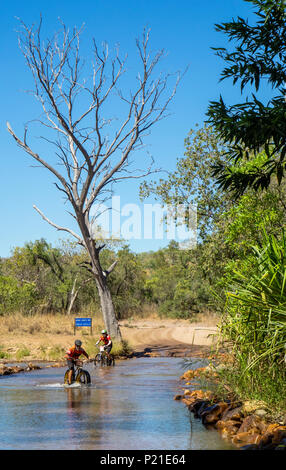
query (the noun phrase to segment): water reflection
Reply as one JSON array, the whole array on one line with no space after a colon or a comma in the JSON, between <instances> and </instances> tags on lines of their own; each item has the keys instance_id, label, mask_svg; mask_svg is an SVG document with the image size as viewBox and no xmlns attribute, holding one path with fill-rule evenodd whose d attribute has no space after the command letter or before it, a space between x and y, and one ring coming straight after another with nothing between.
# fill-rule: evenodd
<instances>
[{"instance_id":1,"label":"water reflection","mask_svg":"<svg viewBox=\"0 0 286 470\"><path fill-rule=\"evenodd\" d=\"M0 404L3 411L0 417L0 449L138 449L143 450L162 449L223 449L232 448L222 440L216 431L205 430L200 421L190 419L191 415L183 404L172 399L180 390L182 385L179 378L182 373L180 358L143 358L119 362L112 368L95 369L90 365L92 384L88 386L68 387L63 385L64 369L45 369L10 377L8 381L4 376L0 380Z\"/></svg>"}]
</instances>

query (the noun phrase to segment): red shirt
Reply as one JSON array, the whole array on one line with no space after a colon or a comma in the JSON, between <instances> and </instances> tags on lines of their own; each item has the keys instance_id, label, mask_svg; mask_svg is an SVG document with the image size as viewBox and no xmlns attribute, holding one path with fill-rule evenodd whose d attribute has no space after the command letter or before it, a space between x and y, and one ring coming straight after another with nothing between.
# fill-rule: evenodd
<instances>
[{"instance_id":1,"label":"red shirt","mask_svg":"<svg viewBox=\"0 0 286 470\"><path fill-rule=\"evenodd\" d=\"M100 341L101 341L106 345L108 344L111 339L112 338L108 335L106 336L102 336L100 337Z\"/></svg>"},{"instance_id":2,"label":"red shirt","mask_svg":"<svg viewBox=\"0 0 286 470\"><path fill-rule=\"evenodd\" d=\"M81 354L85 355L87 358L89 357L85 350L82 348L80 348L76 349L74 345L73 347L72 347L66 351L66 355L65 357L69 359L78 359Z\"/></svg>"}]
</instances>

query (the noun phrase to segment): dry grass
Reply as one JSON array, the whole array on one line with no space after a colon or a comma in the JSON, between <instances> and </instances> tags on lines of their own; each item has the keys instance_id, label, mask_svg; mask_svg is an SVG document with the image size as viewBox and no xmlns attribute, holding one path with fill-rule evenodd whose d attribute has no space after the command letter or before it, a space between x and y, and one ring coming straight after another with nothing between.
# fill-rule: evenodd
<instances>
[{"instance_id":1,"label":"dry grass","mask_svg":"<svg viewBox=\"0 0 286 470\"><path fill-rule=\"evenodd\" d=\"M62 359L67 348L73 344L75 339L74 332L74 316L70 316L57 314L41 314L30 316L26 316L19 313L0 317L0 358L7 359L21 359L58 360ZM90 337L90 328L76 328L76 337L80 339L84 342ZM92 338L96 336L103 327L102 321L93 316ZM79 314L75 316L88 316Z\"/></svg>"},{"instance_id":2,"label":"dry grass","mask_svg":"<svg viewBox=\"0 0 286 470\"><path fill-rule=\"evenodd\" d=\"M202 324L205 327L209 327L218 326L216 325L220 322L221 318L218 314L214 314L214 313L208 311L206 312L197 314L194 321L198 325Z\"/></svg>"},{"instance_id":3,"label":"dry grass","mask_svg":"<svg viewBox=\"0 0 286 470\"><path fill-rule=\"evenodd\" d=\"M76 335L74 335L74 316L69 316L62 314L40 314L27 317L19 313L0 317L0 360L63 360L66 349L73 345L76 338L81 339L84 347L91 356L95 351L95 343L99 336L100 332L104 327L100 314L93 316L92 336L89 328L76 328ZM164 319L160 318L154 308L145 308L143 312L120 322L121 331L123 338L132 347L146 343L155 345L157 341L172 345L183 338L186 343L192 343L193 327L202 325L205 327L217 325L218 318L208 314L199 316L195 324L188 320ZM87 317L85 313L76 315L78 317ZM200 341L200 335L196 334L196 339ZM204 344L202 341L196 344Z\"/></svg>"},{"instance_id":4,"label":"dry grass","mask_svg":"<svg viewBox=\"0 0 286 470\"><path fill-rule=\"evenodd\" d=\"M0 316L0 335L7 334L28 334L32 335L41 333L57 335L73 335L74 329L74 320L75 316L69 316L61 314L36 314L32 316L26 316L18 313L12 315ZM102 322L95 317L93 319L94 328L101 327ZM77 317L81 316L79 313Z\"/></svg>"}]
</instances>

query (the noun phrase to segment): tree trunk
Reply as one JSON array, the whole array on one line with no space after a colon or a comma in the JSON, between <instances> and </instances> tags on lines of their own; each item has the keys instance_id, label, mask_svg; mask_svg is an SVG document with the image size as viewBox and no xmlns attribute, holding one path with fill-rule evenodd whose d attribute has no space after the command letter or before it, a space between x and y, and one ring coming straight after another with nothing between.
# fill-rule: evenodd
<instances>
[{"instance_id":1,"label":"tree trunk","mask_svg":"<svg viewBox=\"0 0 286 470\"><path fill-rule=\"evenodd\" d=\"M118 322L116 317L113 303L110 291L108 287L106 282L102 283L96 279L97 286L100 299L101 308L105 327L112 338L122 341L122 338Z\"/></svg>"}]
</instances>

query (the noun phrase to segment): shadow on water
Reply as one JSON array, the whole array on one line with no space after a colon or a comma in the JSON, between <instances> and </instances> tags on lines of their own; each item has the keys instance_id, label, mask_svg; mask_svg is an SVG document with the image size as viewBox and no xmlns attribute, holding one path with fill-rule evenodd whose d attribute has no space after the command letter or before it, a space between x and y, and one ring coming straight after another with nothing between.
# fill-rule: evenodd
<instances>
[{"instance_id":1,"label":"shadow on water","mask_svg":"<svg viewBox=\"0 0 286 470\"><path fill-rule=\"evenodd\" d=\"M155 449L166 450L211 449L232 449L233 447L224 442L216 431L205 429L199 420L195 420L183 404L173 399L174 395L181 391L182 385L179 378L182 373L182 358L171 358L167 357L153 358L146 357L117 362L115 367L95 368L90 363L87 367L91 375L92 383L87 386L64 386L63 379L65 368L48 368L1 378L0 383L0 403L2 412L0 416L0 449L113 449L118 450L131 449L150 450Z\"/></svg>"}]
</instances>

